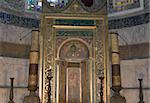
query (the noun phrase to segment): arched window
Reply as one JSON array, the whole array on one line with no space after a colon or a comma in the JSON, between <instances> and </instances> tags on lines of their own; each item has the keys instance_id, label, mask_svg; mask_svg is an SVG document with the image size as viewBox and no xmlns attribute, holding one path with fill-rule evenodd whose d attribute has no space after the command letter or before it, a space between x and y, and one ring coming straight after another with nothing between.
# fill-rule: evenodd
<instances>
[{"instance_id":1,"label":"arched window","mask_svg":"<svg viewBox=\"0 0 150 103\"><path fill-rule=\"evenodd\" d=\"M47 2L48 2L50 7L58 8L62 8L70 1L68 0L47 0Z\"/></svg>"},{"instance_id":2,"label":"arched window","mask_svg":"<svg viewBox=\"0 0 150 103\"><path fill-rule=\"evenodd\" d=\"M27 11L41 11L42 9L42 0L27 0L26 3L25 7Z\"/></svg>"}]
</instances>

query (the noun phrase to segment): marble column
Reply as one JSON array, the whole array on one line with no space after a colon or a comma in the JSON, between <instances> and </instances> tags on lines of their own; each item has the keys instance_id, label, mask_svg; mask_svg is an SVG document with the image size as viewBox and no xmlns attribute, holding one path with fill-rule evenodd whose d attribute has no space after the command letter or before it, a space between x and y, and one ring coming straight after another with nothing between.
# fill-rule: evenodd
<instances>
[{"instance_id":1,"label":"marble column","mask_svg":"<svg viewBox=\"0 0 150 103\"><path fill-rule=\"evenodd\" d=\"M28 89L30 92L29 96L27 96L24 98L24 102L22 103L40 103L39 95L38 97L36 94L36 92L38 84L38 67L39 57L38 59L39 55L39 30L37 29L33 29L32 32L32 37L31 46L30 53L29 62L30 60L29 71L28 85Z\"/></svg>"},{"instance_id":2,"label":"marble column","mask_svg":"<svg viewBox=\"0 0 150 103\"><path fill-rule=\"evenodd\" d=\"M111 98L111 103L126 103L125 97L122 97L119 92L120 92L120 91L122 88L121 84L121 80L120 65L120 58L119 47L118 42L119 44L118 39L118 33L114 33L112 32L110 33L111 39L111 54L112 58L111 56L112 61L111 59L112 63L112 89L114 92L113 96Z\"/></svg>"}]
</instances>

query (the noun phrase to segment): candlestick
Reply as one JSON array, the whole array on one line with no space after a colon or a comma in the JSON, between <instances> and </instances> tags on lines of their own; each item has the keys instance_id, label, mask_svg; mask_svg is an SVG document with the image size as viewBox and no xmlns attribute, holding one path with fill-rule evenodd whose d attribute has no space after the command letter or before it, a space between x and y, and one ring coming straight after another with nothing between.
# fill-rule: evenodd
<instances>
[{"instance_id":1,"label":"candlestick","mask_svg":"<svg viewBox=\"0 0 150 103\"><path fill-rule=\"evenodd\" d=\"M29 61L30 59L29 74L28 85L28 89L30 92L29 96L26 96L24 100L24 103L40 103L40 99L39 98L36 94L37 87L38 83L38 64L39 60L38 62L39 47L39 30L37 29L33 29L32 32L32 39L31 43L30 56Z\"/></svg>"},{"instance_id":2,"label":"candlestick","mask_svg":"<svg viewBox=\"0 0 150 103\"><path fill-rule=\"evenodd\" d=\"M144 100L143 93L142 82L143 78L142 80L141 78L137 80L139 80L139 97L140 101L137 103L144 103L143 98Z\"/></svg>"},{"instance_id":3,"label":"candlestick","mask_svg":"<svg viewBox=\"0 0 150 103\"><path fill-rule=\"evenodd\" d=\"M7 103L15 103L13 100L14 97L13 92L13 84L14 78L10 78L11 83L10 94L9 99L11 100Z\"/></svg>"},{"instance_id":4,"label":"candlestick","mask_svg":"<svg viewBox=\"0 0 150 103\"><path fill-rule=\"evenodd\" d=\"M126 103L125 97L122 97L119 92L120 92L121 88L122 90L121 84L121 80L120 65L120 58L119 53L120 55L119 50L119 46L118 33L114 33L113 32L109 33L111 34L111 44L112 60L112 89L114 92L113 96L111 98L111 103Z\"/></svg>"},{"instance_id":5,"label":"candlestick","mask_svg":"<svg viewBox=\"0 0 150 103\"><path fill-rule=\"evenodd\" d=\"M118 34L116 33L111 33L111 44L112 50L111 48L112 52L111 50L112 54L112 85L116 87L120 87L121 85L121 80L120 65L120 58L119 53L118 38Z\"/></svg>"}]
</instances>

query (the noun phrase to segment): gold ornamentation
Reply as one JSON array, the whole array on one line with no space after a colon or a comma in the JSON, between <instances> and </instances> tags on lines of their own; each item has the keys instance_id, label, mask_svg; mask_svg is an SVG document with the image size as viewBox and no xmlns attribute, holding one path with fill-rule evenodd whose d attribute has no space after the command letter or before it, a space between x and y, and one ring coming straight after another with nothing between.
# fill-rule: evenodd
<instances>
[{"instance_id":1,"label":"gold ornamentation","mask_svg":"<svg viewBox=\"0 0 150 103\"><path fill-rule=\"evenodd\" d=\"M48 95L48 78L47 80L48 72L51 68L53 72L53 74L51 75L56 76L54 75L58 73L55 72L56 64L57 64L55 60L53 59L57 58L59 61L59 55L57 56L54 54L59 54L60 51L62 51L58 49L67 39L72 40L78 39L85 42L88 47L88 49L90 52L90 60L88 66L89 64L91 69L90 71L92 72L94 68L94 76L95 76L90 82L90 86L91 92L90 90L91 99L90 103L92 103L93 96L93 92L92 90L93 88L97 90L95 91L94 89L94 97L96 97L95 94L98 94L100 86L96 79L96 81L94 81L94 84L92 84L93 82L92 81L95 77L97 80L99 75L105 76L104 75L104 40L103 42L104 35L102 27L103 25L101 21L97 22L97 28L92 29L94 32L96 29L95 35L92 36L94 37L62 37L55 37L55 32L54 28L57 30L54 26L53 28L53 20L49 18L48 17L48 21L46 21L46 32L45 30L43 34L44 40L44 59L43 63L44 61L43 69L44 67L43 78L43 103L47 103ZM56 83L58 81L55 81L56 77L54 77L52 81L53 88L51 88L52 92L52 96L51 98L55 99L55 93L56 95L60 95L58 93L56 94L56 86L55 84L59 85L60 84ZM72 52L75 52L79 48L77 44L74 45L78 48L73 48ZM95 57L94 57L93 53L94 55L94 46L95 48ZM91 73L90 78L92 78L93 74L92 75ZM95 58L95 64L93 67L94 61ZM54 102L56 102L56 100L51 100ZM98 96L96 99L97 99L96 101L98 101ZM95 102L95 98L94 100Z\"/></svg>"},{"instance_id":2,"label":"gold ornamentation","mask_svg":"<svg viewBox=\"0 0 150 103\"><path fill-rule=\"evenodd\" d=\"M100 82L97 81L99 80L98 77L101 76L103 77L104 75L104 48L103 39L102 32L103 34L102 30L102 26L101 28L102 22L101 21L97 21L97 29L95 39L95 43L96 41L95 46L95 62L96 76L96 82L97 80L96 85L97 93L95 94L99 94L100 86ZM96 95L98 96L97 99L99 102L100 95Z\"/></svg>"},{"instance_id":3,"label":"gold ornamentation","mask_svg":"<svg viewBox=\"0 0 150 103\"><path fill-rule=\"evenodd\" d=\"M44 96L43 94L44 98L43 96L44 100L44 103L47 103L48 101L48 86L49 86L48 82L49 82L48 78L47 78L49 74L48 71L51 69L53 73L52 74L52 76L54 72L53 72L54 70L54 52L53 47L54 49L54 42L53 44L54 40L53 35L54 33L52 32L53 28L52 27L53 21L52 19L48 21L47 24L47 29L44 35L45 35L45 36L44 40L46 41L45 44L44 51L45 49L44 62L45 64L44 65L45 69L44 67L44 85L43 90L44 94L43 92ZM51 87L52 93L53 94L53 90ZM53 78L52 80L52 86L53 84ZM53 97L50 97L52 98L53 98ZM54 95L51 95L52 96Z\"/></svg>"}]
</instances>

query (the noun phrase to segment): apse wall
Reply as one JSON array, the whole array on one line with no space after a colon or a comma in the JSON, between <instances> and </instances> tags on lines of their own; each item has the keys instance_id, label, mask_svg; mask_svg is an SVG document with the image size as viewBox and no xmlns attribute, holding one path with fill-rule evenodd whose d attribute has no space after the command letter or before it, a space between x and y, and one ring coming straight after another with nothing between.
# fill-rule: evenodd
<instances>
[{"instance_id":1,"label":"apse wall","mask_svg":"<svg viewBox=\"0 0 150 103\"><path fill-rule=\"evenodd\" d=\"M14 83L14 88L15 86L14 93L14 101L17 103L21 103L23 100L23 98L26 94L27 96L28 71L29 63L28 58L28 54L30 46L30 36L27 37L22 40L20 40L21 37L25 35L31 31L31 29L19 27L18 26L3 24L5 23L0 23L0 72L0 103L7 103L9 99L10 81L9 77L13 77L15 78ZM20 33L24 35L22 35L20 37Z\"/></svg>"},{"instance_id":2,"label":"apse wall","mask_svg":"<svg viewBox=\"0 0 150 103\"><path fill-rule=\"evenodd\" d=\"M115 16L109 16L109 31L111 32L115 32L119 33L120 50L121 60L121 73L122 85L123 89L121 92L122 95L126 97L127 103L138 103L139 99L139 83L138 79L141 78L143 79L143 83L144 101L147 103L149 103L150 101L149 97L150 93L150 65L149 67L150 61L150 45L149 47L150 41L150 32L149 28L150 26L149 19L150 21L149 14L149 1L145 0L144 2L143 9L134 12L126 11L119 15Z\"/></svg>"},{"instance_id":3,"label":"apse wall","mask_svg":"<svg viewBox=\"0 0 150 103\"><path fill-rule=\"evenodd\" d=\"M9 98L10 77L15 77L14 84L14 101L17 103L22 103L24 96L28 94L27 87L28 76L29 60L28 61L29 56L29 52L31 40L31 31L33 27L39 27L39 12L29 12L24 9L22 1L22 6L16 7L8 2L4 0L0 3L0 71L0 103L4 103L8 102ZM149 49L150 39L150 35L149 24L150 26L149 17L149 0L144 0L143 8L138 11L134 11L127 13L120 12L116 14L111 12L110 14L115 14L113 15L108 15L109 23L108 21L109 32L118 32L120 36L119 37L120 50L121 60L121 65L122 83L123 89L120 93L127 98L127 103L137 103L139 100L139 85L138 78L143 78L143 85L144 99L145 103L150 103L149 94L150 96L150 53Z\"/></svg>"},{"instance_id":4,"label":"apse wall","mask_svg":"<svg viewBox=\"0 0 150 103\"><path fill-rule=\"evenodd\" d=\"M138 79L141 78L143 79L143 83L144 101L147 103L149 103L150 101L149 97L150 93L150 65L149 67L150 61L149 43L150 37L149 39L150 34L149 27L150 23L145 23L147 24L134 25L136 26L122 28L118 29L112 29L109 31L118 32L120 36L119 38L120 43L120 47L121 63L121 73L123 90L121 91L122 95L126 97L127 101L127 103L137 103L139 100L139 83Z\"/></svg>"}]
</instances>

